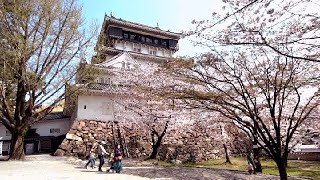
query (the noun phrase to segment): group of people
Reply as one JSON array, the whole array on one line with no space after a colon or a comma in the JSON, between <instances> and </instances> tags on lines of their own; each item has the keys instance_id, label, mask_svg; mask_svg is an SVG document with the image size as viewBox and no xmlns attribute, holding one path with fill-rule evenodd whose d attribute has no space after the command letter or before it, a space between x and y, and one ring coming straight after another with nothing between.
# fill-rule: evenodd
<instances>
[{"instance_id":1,"label":"group of people","mask_svg":"<svg viewBox=\"0 0 320 180\"><path fill-rule=\"evenodd\" d=\"M122 169L122 154L120 149L120 145L116 145L114 150L113 157L111 154L110 163L110 167L107 171L107 172L114 171L119 174ZM99 166L98 171L102 171L102 166L104 165L105 161L105 157L109 155L105 149L106 144L105 141L101 141L98 146L98 152ZM95 163L95 158L94 147L91 145L88 146L87 155L88 161L86 165L85 166L86 169L90 163L90 165L92 168L96 168Z\"/></svg>"}]
</instances>

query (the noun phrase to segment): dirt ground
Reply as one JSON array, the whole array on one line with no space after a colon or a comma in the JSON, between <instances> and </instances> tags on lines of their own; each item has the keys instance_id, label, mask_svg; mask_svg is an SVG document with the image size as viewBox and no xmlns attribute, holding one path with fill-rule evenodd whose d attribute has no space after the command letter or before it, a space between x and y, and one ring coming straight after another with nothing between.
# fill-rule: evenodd
<instances>
[{"instance_id":1,"label":"dirt ground","mask_svg":"<svg viewBox=\"0 0 320 180\"><path fill-rule=\"evenodd\" d=\"M164 180L222 180L226 179L243 180L264 180L279 179L278 177L274 176L260 174L256 175L252 175L242 172L222 170L203 168L173 167L160 167L133 160L124 160L123 162L124 168L121 174L108 173L104 172L98 172L97 168L93 169L89 168L85 170L84 166L86 162L69 157L56 157L48 155L32 155L27 157L25 161L0 161L0 180L76 180L86 180L90 179L93 180L97 179L102 180L145 180L149 179ZM294 180L302 180L299 178L288 178ZM103 169L104 171L108 168L107 163Z\"/></svg>"}]
</instances>

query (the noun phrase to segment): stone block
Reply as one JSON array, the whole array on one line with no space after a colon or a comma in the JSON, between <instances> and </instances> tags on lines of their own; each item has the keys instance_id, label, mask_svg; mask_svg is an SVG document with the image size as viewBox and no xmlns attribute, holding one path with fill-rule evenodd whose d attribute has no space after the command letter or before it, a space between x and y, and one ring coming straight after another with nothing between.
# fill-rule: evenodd
<instances>
[{"instance_id":1,"label":"stone block","mask_svg":"<svg viewBox=\"0 0 320 180\"><path fill-rule=\"evenodd\" d=\"M86 123L84 121L80 121L79 126L84 127L86 126Z\"/></svg>"},{"instance_id":2,"label":"stone block","mask_svg":"<svg viewBox=\"0 0 320 180\"><path fill-rule=\"evenodd\" d=\"M97 124L97 121L89 121L90 124Z\"/></svg>"},{"instance_id":3,"label":"stone block","mask_svg":"<svg viewBox=\"0 0 320 180\"><path fill-rule=\"evenodd\" d=\"M66 138L66 139L78 141L82 141L82 138L74 134L71 134L67 133Z\"/></svg>"},{"instance_id":4,"label":"stone block","mask_svg":"<svg viewBox=\"0 0 320 180\"><path fill-rule=\"evenodd\" d=\"M61 149L57 149L54 154L54 156L64 156L65 155L65 151Z\"/></svg>"}]
</instances>

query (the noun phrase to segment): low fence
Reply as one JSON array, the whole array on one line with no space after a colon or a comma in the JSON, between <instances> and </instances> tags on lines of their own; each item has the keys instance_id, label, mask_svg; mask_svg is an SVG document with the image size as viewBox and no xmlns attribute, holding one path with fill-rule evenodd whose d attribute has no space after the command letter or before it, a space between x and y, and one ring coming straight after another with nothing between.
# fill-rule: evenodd
<instances>
[{"instance_id":1,"label":"low fence","mask_svg":"<svg viewBox=\"0 0 320 180\"><path fill-rule=\"evenodd\" d=\"M313 153L309 152L310 153L291 153L288 155L288 159L291 160L299 160L314 161L320 161L320 153L318 152Z\"/></svg>"}]
</instances>

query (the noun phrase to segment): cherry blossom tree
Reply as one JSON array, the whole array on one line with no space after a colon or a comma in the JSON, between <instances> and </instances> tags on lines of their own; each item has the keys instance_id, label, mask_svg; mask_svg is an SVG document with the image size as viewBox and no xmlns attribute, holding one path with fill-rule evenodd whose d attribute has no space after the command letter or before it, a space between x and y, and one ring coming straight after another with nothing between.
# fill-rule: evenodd
<instances>
[{"instance_id":1,"label":"cherry blossom tree","mask_svg":"<svg viewBox=\"0 0 320 180\"><path fill-rule=\"evenodd\" d=\"M320 16L318 10L320 6L318 0L253 0L223 0L224 3L220 12L212 12L212 19L208 20L193 21L196 27L195 30L187 32L187 35L193 35L194 43L208 47L212 50L216 50L220 47L241 48L254 46L257 48L264 49L266 53L272 53L298 60L303 60L316 62L320 62L319 55L319 32Z\"/></svg>"},{"instance_id":2,"label":"cherry blossom tree","mask_svg":"<svg viewBox=\"0 0 320 180\"><path fill-rule=\"evenodd\" d=\"M173 91L175 98L179 99L187 108L193 108L204 109L220 113L231 121L234 125L243 130L253 141L266 151L271 158L275 161L278 167L281 178L286 179L286 166L288 154L290 150L290 143L295 133L301 126L305 122L314 118L310 115L318 106L319 99L318 86L319 69L317 65L313 63L275 56L276 60L268 57L247 56L244 52L239 53L233 53L232 56L225 56L221 59L211 55L204 56L196 61L176 60L178 61L167 65L168 69L171 68L170 72L180 80L186 82L183 86L179 85Z\"/></svg>"},{"instance_id":3,"label":"cherry blossom tree","mask_svg":"<svg viewBox=\"0 0 320 180\"><path fill-rule=\"evenodd\" d=\"M196 25L195 30L186 33L190 38L194 39L194 43L207 49L209 53L195 58L190 61L178 61L168 67L175 76L182 81L192 84L176 88L176 95L191 107L217 111L229 119L252 139L256 148L256 143L266 151L271 158L276 162L281 179L287 179L286 167L287 157L297 132L302 131L303 125L317 120L310 115L317 109L319 97L318 89L319 85L318 63L319 59L319 28L320 18L318 10L320 4L315 0L287 0L283 1L277 0L224 0L222 10L212 14L212 19L192 22Z\"/></svg>"},{"instance_id":4,"label":"cherry blossom tree","mask_svg":"<svg viewBox=\"0 0 320 180\"><path fill-rule=\"evenodd\" d=\"M232 154L244 156L250 151L252 147L252 143L253 143L249 137L232 123L227 123L229 124L225 124L224 128L226 133L228 137L227 140L228 140L226 144L228 144L232 153Z\"/></svg>"},{"instance_id":5,"label":"cherry blossom tree","mask_svg":"<svg viewBox=\"0 0 320 180\"><path fill-rule=\"evenodd\" d=\"M135 123L138 127L135 128L147 129L149 132L152 149L149 159L155 159L159 148L170 125L174 124L173 120L175 115L174 108L174 103L172 100L161 97L158 92L163 84L165 83L163 76L158 70L158 66L150 66L142 68L139 66L134 66L137 68L125 69L110 68L108 72L111 76L116 77L116 82L118 90L115 96L113 96L113 101L117 104L117 108L115 110L115 120L125 124L130 123Z\"/></svg>"}]
</instances>

